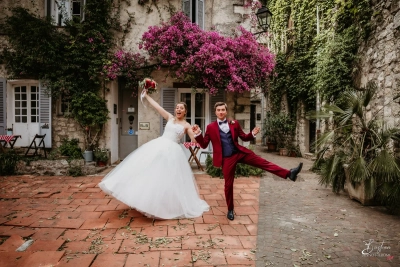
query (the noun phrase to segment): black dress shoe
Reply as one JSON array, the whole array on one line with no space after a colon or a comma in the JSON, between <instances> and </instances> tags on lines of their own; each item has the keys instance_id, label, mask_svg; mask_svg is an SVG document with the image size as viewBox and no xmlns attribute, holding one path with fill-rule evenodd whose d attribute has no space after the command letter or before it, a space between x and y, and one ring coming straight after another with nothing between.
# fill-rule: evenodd
<instances>
[{"instance_id":1,"label":"black dress shoe","mask_svg":"<svg viewBox=\"0 0 400 267\"><path fill-rule=\"evenodd\" d=\"M234 211L232 210L228 210L227 217L229 220L234 220Z\"/></svg>"},{"instance_id":2,"label":"black dress shoe","mask_svg":"<svg viewBox=\"0 0 400 267\"><path fill-rule=\"evenodd\" d=\"M303 163L300 163L298 167L291 169L290 168L290 172L288 178L294 182L296 181L298 173L300 173L301 169L302 169Z\"/></svg>"}]
</instances>

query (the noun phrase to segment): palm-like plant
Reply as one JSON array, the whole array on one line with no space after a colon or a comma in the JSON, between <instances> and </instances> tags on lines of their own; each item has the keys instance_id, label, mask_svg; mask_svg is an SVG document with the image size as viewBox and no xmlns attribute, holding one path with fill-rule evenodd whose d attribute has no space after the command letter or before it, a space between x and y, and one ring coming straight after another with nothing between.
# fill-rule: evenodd
<instances>
[{"instance_id":1,"label":"palm-like plant","mask_svg":"<svg viewBox=\"0 0 400 267\"><path fill-rule=\"evenodd\" d=\"M316 144L319 150L315 164L321 171L320 183L327 186L332 185L333 192L338 192L344 188L347 173L348 178L353 185L357 183L364 183L366 195L371 198L378 197L385 203L391 205L400 204L400 162L393 150L393 141L399 141L400 129L388 125L384 120L379 117L381 109L373 113L367 110L377 90L376 83L369 82L365 88L358 91L348 91L343 94L343 100L341 105L325 105L323 111L318 113L309 113L309 118L333 118L334 127L319 137Z\"/></svg>"}]
</instances>

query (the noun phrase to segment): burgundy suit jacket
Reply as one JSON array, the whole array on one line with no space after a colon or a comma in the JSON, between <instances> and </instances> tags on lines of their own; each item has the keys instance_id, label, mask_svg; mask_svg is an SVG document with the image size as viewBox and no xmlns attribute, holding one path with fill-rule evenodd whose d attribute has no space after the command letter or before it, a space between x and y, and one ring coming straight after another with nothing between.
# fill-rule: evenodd
<instances>
[{"instance_id":1,"label":"burgundy suit jacket","mask_svg":"<svg viewBox=\"0 0 400 267\"><path fill-rule=\"evenodd\" d=\"M218 123L216 120L207 126L204 136L201 134L195 138L196 140L203 149L207 147L211 141L213 149L213 165L216 167L222 167L222 148ZM238 137L244 141L250 141L254 139L254 138L251 132L249 134L245 134L237 121L233 120L232 121L228 120L228 123L234 144L238 150L244 153L252 153L252 151L242 146L238 142Z\"/></svg>"}]
</instances>

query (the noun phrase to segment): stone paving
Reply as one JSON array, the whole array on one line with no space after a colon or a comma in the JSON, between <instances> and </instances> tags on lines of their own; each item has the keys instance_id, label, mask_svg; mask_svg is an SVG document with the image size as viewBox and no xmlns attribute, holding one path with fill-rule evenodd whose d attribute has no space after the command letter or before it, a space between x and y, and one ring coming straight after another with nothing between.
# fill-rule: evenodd
<instances>
[{"instance_id":1,"label":"stone paving","mask_svg":"<svg viewBox=\"0 0 400 267\"><path fill-rule=\"evenodd\" d=\"M318 175L309 171L312 165L312 161L296 158L284 157L269 153L264 153L259 147L258 152L266 159L283 166L296 166L300 159L304 164L303 169L296 182L292 183L268 173L260 180L258 233L257 238L256 266L301 266L305 265L322 266L400 266L400 216L389 215L383 207L363 206L357 202L350 199L345 193L337 195L332 192L330 188L326 188L318 184Z\"/></svg>"},{"instance_id":2,"label":"stone paving","mask_svg":"<svg viewBox=\"0 0 400 267\"><path fill-rule=\"evenodd\" d=\"M331 191L318 185L318 176L308 171L312 162L306 159L285 157L265 152L263 147L256 147L256 152L266 158L287 168L294 167L301 161L305 163L301 176L296 183L279 178L267 173L262 178L254 177L238 178L235 182L235 221L226 220L226 207L223 190L223 180L211 177L194 169L201 196L211 207L210 211L195 219L173 220L152 220L103 193L97 186L106 172L95 176L76 177L44 176L20 176L0 177L0 267L72 266L76 267L169 266L295 266L310 265L323 266L327 265L346 266L398 266L400 262L400 217L388 215L382 207L364 207L344 195L335 195ZM366 240L373 240L368 250ZM363 257L362 250L370 255Z\"/></svg>"}]
</instances>

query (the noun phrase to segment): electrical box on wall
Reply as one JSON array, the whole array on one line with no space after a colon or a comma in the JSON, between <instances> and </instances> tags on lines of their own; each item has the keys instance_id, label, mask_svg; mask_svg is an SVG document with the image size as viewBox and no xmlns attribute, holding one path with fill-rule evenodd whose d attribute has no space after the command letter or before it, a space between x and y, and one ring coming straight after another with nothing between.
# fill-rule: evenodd
<instances>
[{"instance_id":1,"label":"electrical box on wall","mask_svg":"<svg viewBox=\"0 0 400 267\"><path fill-rule=\"evenodd\" d=\"M127 111L129 113L134 113L135 112L135 108L133 107L129 107Z\"/></svg>"}]
</instances>

